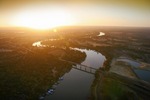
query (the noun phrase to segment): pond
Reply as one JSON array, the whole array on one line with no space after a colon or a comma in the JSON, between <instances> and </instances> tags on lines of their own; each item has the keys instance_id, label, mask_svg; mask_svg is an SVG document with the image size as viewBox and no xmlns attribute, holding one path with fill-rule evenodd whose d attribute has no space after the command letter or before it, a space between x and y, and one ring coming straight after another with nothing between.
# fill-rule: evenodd
<instances>
[{"instance_id":1,"label":"pond","mask_svg":"<svg viewBox=\"0 0 150 100\"><path fill-rule=\"evenodd\" d=\"M135 72L139 78L150 83L150 71L148 70L135 69L134 70Z\"/></svg>"},{"instance_id":2,"label":"pond","mask_svg":"<svg viewBox=\"0 0 150 100\"><path fill-rule=\"evenodd\" d=\"M119 58L121 59L117 59L117 61L121 61L125 62L129 64L133 67L137 68L141 66L140 63L137 62L129 59L123 58Z\"/></svg>"},{"instance_id":3,"label":"pond","mask_svg":"<svg viewBox=\"0 0 150 100\"><path fill-rule=\"evenodd\" d=\"M145 68L140 67L142 66L140 63L140 62L132 60L133 59L124 58L120 58L116 60L118 61L122 61L128 63L132 68L135 73L138 77L139 78L142 80L149 82L150 82L150 76L149 78L150 74L150 70L148 70ZM141 70L141 68L142 68L142 69Z\"/></svg>"}]
</instances>

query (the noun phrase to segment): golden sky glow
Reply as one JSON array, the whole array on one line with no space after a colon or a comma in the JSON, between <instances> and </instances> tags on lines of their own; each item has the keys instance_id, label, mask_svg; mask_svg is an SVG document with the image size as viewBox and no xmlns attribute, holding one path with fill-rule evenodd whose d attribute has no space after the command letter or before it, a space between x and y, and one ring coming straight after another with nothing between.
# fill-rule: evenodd
<instances>
[{"instance_id":1,"label":"golden sky glow","mask_svg":"<svg viewBox=\"0 0 150 100\"><path fill-rule=\"evenodd\" d=\"M11 23L16 26L21 26L28 27L36 29L45 29L52 28L57 26L61 26L70 25L74 24L74 20L71 15L67 12L61 9L58 10L54 9L31 9L29 10L25 9L27 10L23 10L15 15Z\"/></svg>"},{"instance_id":2,"label":"golden sky glow","mask_svg":"<svg viewBox=\"0 0 150 100\"><path fill-rule=\"evenodd\" d=\"M150 1L148 0L0 0L0 26L24 26L34 28L42 29L49 28L57 26L72 25L85 25L106 26L139 26L150 27Z\"/></svg>"}]
</instances>

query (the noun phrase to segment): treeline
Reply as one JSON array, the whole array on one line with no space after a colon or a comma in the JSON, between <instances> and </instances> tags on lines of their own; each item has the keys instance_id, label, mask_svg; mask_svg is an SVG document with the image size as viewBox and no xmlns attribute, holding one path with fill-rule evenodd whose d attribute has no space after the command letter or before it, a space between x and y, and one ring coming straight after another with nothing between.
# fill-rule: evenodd
<instances>
[{"instance_id":1,"label":"treeline","mask_svg":"<svg viewBox=\"0 0 150 100\"><path fill-rule=\"evenodd\" d=\"M72 68L72 65L66 62L61 61L55 58L57 57L50 55L49 55L43 50L40 49L35 52L36 53L31 52L27 52L27 54L21 55L20 54L20 58L16 61L13 61L14 60L12 59L17 59L17 57L15 58L5 59L5 62L3 62L3 66L0 67L0 82L1 80L0 87L0 95L1 95L0 99L3 100L11 100L9 99L18 100L35 100L39 99L39 96L46 92L59 78L60 77L61 77ZM10 61L12 60L13 62L9 62L10 59Z\"/></svg>"},{"instance_id":2,"label":"treeline","mask_svg":"<svg viewBox=\"0 0 150 100\"><path fill-rule=\"evenodd\" d=\"M79 63L83 62L85 60L86 56L85 52L81 52L76 50L66 49L65 51L65 55L61 58L63 59L74 62Z\"/></svg>"}]
</instances>

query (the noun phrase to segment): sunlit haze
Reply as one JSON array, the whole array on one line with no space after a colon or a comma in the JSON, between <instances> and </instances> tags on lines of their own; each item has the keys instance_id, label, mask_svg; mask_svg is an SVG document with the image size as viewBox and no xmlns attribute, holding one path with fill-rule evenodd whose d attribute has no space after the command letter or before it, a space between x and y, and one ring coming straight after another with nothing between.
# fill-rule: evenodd
<instances>
[{"instance_id":1,"label":"sunlit haze","mask_svg":"<svg viewBox=\"0 0 150 100\"><path fill-rule=\"evenodd\" d=\"M66 12L63 10L55 10L57 9L49 10L45 9L41 10L40 9L34 10L35 9L31 10L26 10L18 13L13 19L12 24L16 26L22 26L38 29L45 29L52 28L57 26L72 25L74 22L73 17L71 17L71 15L67 12Z\"/></svg>"},{"instance_id":2,"label":"sunlit haze","mask_svg":"<svg viewBox=\"0 0 150 100\"><path fill-rule=\"evenodd\" d=\"M150 97L150 0L0 0L0 100L123 100L148 100Z\"/></svg>"},{"instance_id":3,"label":"sunlit haze","mask_svg":"<svg viewBox=\"0 0 150 100\"><path fill-rule=\"evenodd\" d=\"M0 26L20 26L33 28L38 29L45 29L54 27L58 26L62 26L77 25L82 26L80 25L89 26L133 26L150 27L150 5L149 7L150 2L147 0L136 0L138 1L130 0L123 1L117 0L110 0L106 2L105 0L96 0L92 1L86 0L77 1L73 0L69 1L65 0L58 1L60 0L53 1L49 0L20 0L22 1L16 0L1 0L0 3L0 14L1 12L0 21Z\"/></svg>"}]
</instances>

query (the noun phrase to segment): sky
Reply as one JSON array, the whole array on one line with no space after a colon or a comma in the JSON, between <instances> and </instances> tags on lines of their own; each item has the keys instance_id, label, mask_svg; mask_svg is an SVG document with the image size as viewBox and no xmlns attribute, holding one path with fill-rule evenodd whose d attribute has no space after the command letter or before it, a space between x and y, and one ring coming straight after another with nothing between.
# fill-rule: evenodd
<instances>
[{"instance_id":1,"label":"sky","mask_svg":"<svg viewBox=\"0 0 150 100\"><path fill-rule=\"evenodd\" d=\"M21 26L26 25L31 26L35 26L39 23L40 23L39 27L46 25L48 26L49 23L51 23L51 26L72 25L82 25L87 26L85 25L92 26L125 26L150 27L150 0L0 0L0 26ZM37 23L34 22L36 21ZM57 25L52 25L55 24Z\"/></svg>"}]
</instances>

